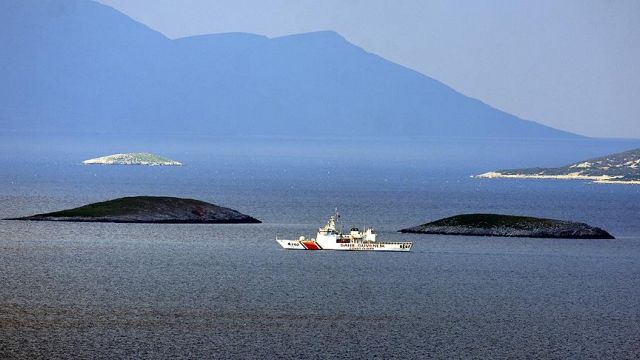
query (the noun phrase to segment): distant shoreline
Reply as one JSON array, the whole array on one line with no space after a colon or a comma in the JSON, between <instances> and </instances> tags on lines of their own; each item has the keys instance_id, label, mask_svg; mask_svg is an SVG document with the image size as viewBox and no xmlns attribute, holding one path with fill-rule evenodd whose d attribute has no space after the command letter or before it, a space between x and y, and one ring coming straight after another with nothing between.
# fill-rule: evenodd
<instances>
[{"instance_id":1,"label":"distant shoreline","mask_svg":"<svg viewBox=\"0 0 640 360\"><path fill-rule=\"evenodd\" d=\"M498 172L488 172L479 175L471 176L477 178L493 179L497 178L518 179L542 179L565 180L591 180L595 183L604 184L623 184L640 185L640 180L615 180L619 178L605 175L598 176L582 175L577 173L573 173L562 175L518 174L505 174Z\"/></svg>"}]
</instances>

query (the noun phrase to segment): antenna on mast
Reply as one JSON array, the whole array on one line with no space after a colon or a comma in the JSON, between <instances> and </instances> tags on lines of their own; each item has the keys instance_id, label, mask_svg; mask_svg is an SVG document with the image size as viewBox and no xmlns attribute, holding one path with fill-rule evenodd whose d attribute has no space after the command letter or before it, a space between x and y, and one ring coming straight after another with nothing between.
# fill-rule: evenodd
<instances>
[{"instance_id":1,"label":"antenna on mast","mask_svg":"<svg viewBox=\"0 0 640 360\"><path fill-rule=\"evenodd\" d=\"M343 230L343 225L340 219L340 215L338 211L338 209L336 206L335 211L335 217L337 225L339 225L340 232L342 235L344 228Z\"/></svg>"}]
</instances>

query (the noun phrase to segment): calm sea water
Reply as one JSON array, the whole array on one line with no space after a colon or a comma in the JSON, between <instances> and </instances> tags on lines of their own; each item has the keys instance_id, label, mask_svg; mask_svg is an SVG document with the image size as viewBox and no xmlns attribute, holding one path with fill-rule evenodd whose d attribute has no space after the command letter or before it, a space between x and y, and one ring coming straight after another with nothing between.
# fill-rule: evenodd
<instances>
[{"instance_id":1,"label":"calm sea water","mask_svg":"<svg viewBox=\"0 0 640 360\"><path fill-rule=\"evenodd\" d=\"M183 168L95 167L76 165L81 158L60 158L28 161L5 158L0 165L0 217L13 217L61 209L126 195L167 195L192 197L231 207L265 221L259 225L177 225L61 223L0 221L0 358L122 358L428 358L638 358L640 352L640 186L596 185L583 182L483 180L469 178L477 169L456 170L369 164L339 166L315 159L311 167L246 161L242 164L195 159ZM610 230L617 240L573 240L458 237L398 234L396 230L445 216L471 212L493 212L542 216L581 221ZM337 206L347 227L374 225L381 240L411 240L415 245L409 254L350 252L283 251L273 238L313 235Z\"/></svg>"}]
</instances>

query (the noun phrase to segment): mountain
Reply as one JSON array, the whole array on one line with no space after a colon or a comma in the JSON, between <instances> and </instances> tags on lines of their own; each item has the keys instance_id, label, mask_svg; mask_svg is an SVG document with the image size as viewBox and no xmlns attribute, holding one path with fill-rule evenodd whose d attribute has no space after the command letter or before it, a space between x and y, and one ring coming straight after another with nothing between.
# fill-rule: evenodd
<instances>
[{"instance_id":1,"label":"mountain","mask_svg":"<svg viewBox=\"0 0 640 360\"><path fill-rule=\"evenodd\" d=\"M0 76L5 84L0 91L0 124L4 131L31 131L59 133L176 134L296 136L426 136L496 138L574 138L578 136L518 118L463 95L434 79L393 63L353 45L335 32L325 31L273 38L241 33L214 34L171 40L109 7L94 2L77 0L59 1L5 0L0 3L2 22L0 36Z\"/></svg>"},{"instance_id":2,"label":"mountain","mask_svg":"<svg viewBox=\"0 0 640 360\"><path fill-rule=\"evenodd\" d=\"M479 175L478 177L485 178L517 178L540 179L589 179L598 182L640 184L640 149L635 149L629 151L607 155L605 156L582 161L565 166L556 168L528 168L522 169L500 170Z\"/></svg>"}]
</instances>

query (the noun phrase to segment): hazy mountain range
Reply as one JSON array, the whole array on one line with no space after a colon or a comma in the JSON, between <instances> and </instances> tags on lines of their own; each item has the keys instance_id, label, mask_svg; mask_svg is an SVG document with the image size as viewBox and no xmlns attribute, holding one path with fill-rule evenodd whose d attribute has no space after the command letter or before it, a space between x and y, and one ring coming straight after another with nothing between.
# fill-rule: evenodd
<instances>
[{"instance_id":1,"label":"hazy mountain range","mask_svg":"<svg viewBox=\"0 0 640 360\"><path fill-rule=\"evenodd\" d=\"M77 0L61 1L5 0L0 3L2 21L0 35L0 75L3 85L0 89L0 124L4 131L29 131L67 133L136 133L292 136L445 136L488 138L572 138L578 136L518 118L463 95L436 80L367 52L330 31L301 34L270 39L262 36L240 33L232 33L190 37L172 40L111 8L94 2Z\"/></svg>"}]
</instances>

